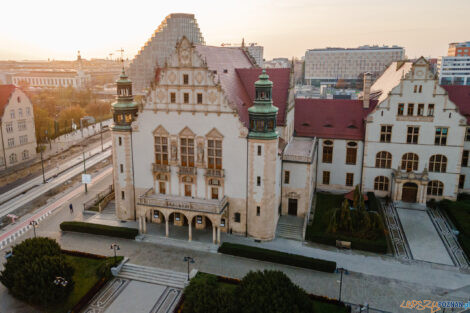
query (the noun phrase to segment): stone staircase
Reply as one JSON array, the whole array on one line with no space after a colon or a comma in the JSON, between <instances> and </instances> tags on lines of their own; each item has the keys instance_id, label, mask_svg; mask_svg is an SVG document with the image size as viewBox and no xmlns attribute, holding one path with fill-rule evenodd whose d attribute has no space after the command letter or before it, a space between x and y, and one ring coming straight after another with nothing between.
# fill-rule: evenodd
<instances>
[{"instance_id":1,"label":"stone staircase","mask_svg":"<svg viewBox=\"0 0 470 313\"><path fill-rule=\"evenodd\" d=\"M151 267L143 266L127 263L123 265L123 266L117 277L157 284L165 286L169 286L183 289L187 280L187 274L179 272Z\"/></svg>"},{"instance_id":2,"label":"stone staircase","mask_svg":"<svg viewBox=\"0 0 470 313\"><path fill-rule=\"evenodd\" d=\"M303 218L300 218L292 216L280 216L279 219L276 232L277 237L281 237L283 238L301 241L303 240L302 236L303 232Z\"/></svg>"}]
</instances>

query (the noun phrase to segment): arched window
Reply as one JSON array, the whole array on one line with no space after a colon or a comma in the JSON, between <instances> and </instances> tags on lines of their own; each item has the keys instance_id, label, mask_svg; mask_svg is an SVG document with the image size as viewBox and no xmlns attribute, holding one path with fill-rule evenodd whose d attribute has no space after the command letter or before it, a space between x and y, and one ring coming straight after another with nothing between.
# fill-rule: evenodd
<instances>
[{"instance_id":1,"label":"arched window","mask_svg":"<svg viewBox=\"0 0 470 313\"><path fill-rule=\"evenodd\" d=\"M429 171L432 172L446 172L447 159L446 156L442 155L434 155L430 157L429 166Z\"/></svg>"},{"instance_id":2,"label":"arched window","mask_svg":"<svg viewBox=\"0 0 470 313\"><path fill-rule=\"evenodd\" d=\"M430 181L428 184L427 191L427 195L438 196L442 196L443 192L443 188L444 186L442 182L441 181L433 180L435 181Z\"/></svg>"},{"instance_id":3,"label":"arched window","mask_svg":"<svg viewBox=\"0 0 470 313\"><path fill-rule=\"evenodd\" d=\"M403 155L402 160L402 168L406 170L407 172L416 171L417 171L418 167L419 158L417 154L411 153L407 153Z\"/></svg>"},{"instance_id":4,"label":"arched window","mask_svg":"<svg viewBox=\"0 0 470 313\"><path fill-rule=\"evenodd\" d=\"M375 167L380 168L391 168L392 154L386 151L381 151L376 154L376 163Z\"/></svg>"},{"instance_id":5,"label":"arched window","mask_svg":"<svg viewBox=\"0 0 470 313\"><path fill-rule=\"evenodd\" d=\"M389 180L387 177L383 176L377 176L374 181L374 190L381 191L388 191L389 189Z\"/></svg>"},{"instance_id":6,"label":"arched window","mask_svg":"<svg viewBox=\"0 0 470 313\"><path fill-rule=\"evenodd\" d=\"M9 159L10 163L13 164L17 162L17 155L15 153L11 153L13 154L10 154Z\"/></svg>"},{"instance_id":7,"label":"arched window","mask_svg":"<svg viewBox=\"0 0 470 313\"><path fill-rule=\"evenodd\" d=\"M333 141L329 140L327 140L323 142L323 149L322 162L325 163L332 163L333 151Z\"/></svg>"}]
</instances>

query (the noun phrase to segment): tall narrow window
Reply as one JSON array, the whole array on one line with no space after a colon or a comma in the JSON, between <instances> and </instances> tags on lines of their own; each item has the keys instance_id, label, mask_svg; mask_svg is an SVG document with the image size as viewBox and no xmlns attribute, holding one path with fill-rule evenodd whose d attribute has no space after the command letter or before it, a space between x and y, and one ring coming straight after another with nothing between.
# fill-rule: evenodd
<instances>
[{"instance_id":1,"label":"tall narrow window","mask_svg":"<svg viewBox=\"0 0 470 313\"><path fill-rule=\"evenodd\" d=\"M326 185L328 185L330 182L330 172L328 171L323 171L322 183Z\"/></svg>"},{"instance_id":2,"label":"tall narrow window","mask_svg":"<svg viewBox=\"0 0 470 313\"><path fill-rule=\"evenodd\" d=\"M459 184L458 188L460 189L464 189L465 181L465 175L461 174L459 177Z\"/></svg>"},{"instance_id":3,"label":"tall narrow window","mask_svg":"<svg viewBox=\"0 0 470 313\"><path fill-rule=\"evenodd\" d=\"M418 142L419 131L419 127L414 126L410 126L407 130L407 140L406 142L410 144L417 144Z\"/></svg>"},{"instance_id":4,"label":"tall narrow window","mask_svg":"<svg viewBox=\"0 0 470 313\"><path fill-rule=\"evenodd\" d=\"M183 96L184 98L183 99L185 104L188 104L189 102L189 93L184 93Z\"/></svg>"},{"instance_id":5,"label":"tall narrow window","mask_svg":"<svg viewBox=\"0 0 470 313\"><path fill-rule=\"evenodd\" d=\"M170 94L170 102L172 103L176 103L176 93L172 92Z\"/></svg>"},{"instance_id":6,"label":"tall narrow window","mask_svg":"<svg viewBox=\"0 0 470 313\"><path fill-rule=\"evenodd\" d=\"M166 182L162 181L160 181L159 184L159 193L162 194L166 194Z\"/></svg>"},{"instance_id":7,"label":"tall narrow window","mask_svg":"<svg viewBox=\"0 0 470 313\"><path fill-rule=\"evenodd\" d=\"M257 206L257 208L256 215L259 216L260 216L260 206Z\"/></svg>"},{"instance_id":8,"label":"tall narrow window","mask_svg":"<svg viewBox=\"0 0 470 313\"><path fill-rule=\"evenodd\" d=\"M353 165L357 164L356 163L357 155L357 143L355 142L349 142L347 143L346 156L346 164Z\"/></svg>"},{"instance_id":9,"label":"tall narrow window","mask_svg":"<svg viewBox=\"0 0 470 313\"><path fill-rule=\"evenodd\" d=\"M289 184L290 178L290 171L286 171L288 170L284 171L284 184Z\"/></svg>"},{"instance_id":10,"label":"tall narrow window","mask_svg":"<svg viewBox=\"0 0 470 313\"><path fill-rule=\"evenodd\" d=\"M220 140L208 140L208 168L215 169L222 169L222 141Z\"/></svg>"},{"instance_id":11,"label":"tall narrow window","mask_svg":"<svg viewBox=\"0 0 470 313\"><path fill-rule=\"evenodd\" d=\"M183 83L184 85L188 85L189 83L189 75L187 74L183 74Z\"/></svg>"},{"instance_id":12,"label":"tall narrow window","mask_svg":"<svg viewBox=\"0 0 470 313\"><path fill-rule=\"evenodd\" d=\"M435 138L435 145L446 145L448 130L448 128L438 127L437 129L436 127Z\"/></svg>"},{"instance_id":13,"label":"tall narrow window","mask_svg":"<svg viewBox=\"0 0 470 313\"><path fill-rule=\"evenodd\" d=\"M408 116L412 116L414 113L414 104L412 103L408 103L408 109L407 114Z\"/></svg>"},{"instance_id":14,"label":"tall narrow window","mask_svg":"<svg viewBox=\"0 0 470 313\"><path fill-rule=\"evenodd\" d=\"M258 156L261 156L262 152L262 148L261 145L258 145L257 148L257 152Z\"/></svg>"},{"instance_id":15,"label":"tall narrow window","mask_svg":"<svg viewBox=\"0 0 470 313\"><path fill-rule=\"evenodd\" d=\"M422 93L422 85L419 85L419 93Z\"/></svg>"},{"instance_id":16,"label":"tall narrow window","mask_svg":"<svg viewBox=\"0 0 470 313\"><path fill-rule=\"evenodd\" d=\"M212 187L211 190L211 198L217 200L219 197L218 193L219 189L220 188L214 187Z\"/></svg>"},{"instance_id":17,"label":"tall narrow window","mask_svg":"<svg viewBox=\"0 0 470 313\"><path fill-rule=\"evenodd\" d=\"M120 164L120 172L123 173L124 169L124 168L123 164Z\"/></svg>"},{"instance_id":18,"label":"tall narrow window","mask_svg":"<svg viewBox=\"0 0 470 313\"><path fill-rule=\"evenodd\" d=\"M257 176L257 186L261 186L261 177L259 176Z\"/></svg>"},{"instance_id":19,"label":"tall narrow window","mask_svg":"<svg viewBox=\"0 0 470 313\"><path fill-rule=\"evenodd\" d=\"M201 93L197 93L197 104L202 104L203 102L203 94Z\"/></svg>"},{"instance_id":20,"label":"tall narrow window","mask_svg":"<svg viewBox=\"0 0 470 313\"><path fill-rule=\"evenodd\" d=\"M168 163L168 139L167 137L159 136L158 135L154 137L155 143L155 160L156 164L167 165Z\"/></svg>"},{"instance_id":21,"label":"tall narrow window","mask_svg":"<svg viewBox=\"0 0 470 313\"><path fill-rule=\"evenodd\" d=\"M415 85L414 86L414 93L418 92L417 91L417 87L419 86Z\"/></svg>"},{"instance_id":22,"label":"tall narrow window","mask_svg":"<svg viewBox=\"0 0 470 313\"><path fill-rule=\"evenodd\" d=\"M468 166L469 154L469 150L464 150L462 156L462 160L461 165L462 167L466 167Z\"/></svg>"},{"instance_id":23,"label":"tall narrow window","mask_svg":"<svg viewBox=\"0 0 470 313\"><path fill-rule=\"evenodd\" d=\"M398 104L398 108L397 115L401 116L404 115L404 105L405 104L402 103Z\"/></svg>"},{"instance_id":24,"label":"tall narrow window","mask_svg":"<svg viewBox=\"0 0 470 313\"><path fill-rule=\"evenodd\" d=\"M424 105L425 104L421 103L419 105L418 103L418 108L417 115L419 116L423 116L424 114Z\"/></svg>"},{"instance_id":25,"label":"tall narrow window","mask_svg":"<svg viewBox=\"0 0 470 313\"><path fill-rule=\"evenodd\" d=\"M181 158L181 165L184 167L194 167L194 139L192 138L181 138L180 141L180 146L181 154L180 152Z\"/></svg>"},{"instance_id":26,"label":"tall narrow window","mask_svg":"<svg viewBox=\"0 0 470 313\"><path fill-rule=\"evenodd\" d=\"M329 140L325 140L323 144L323 149L322 162L325 163L332 163L333 151L333 142Z\"/></svg>"},{"instance_id":27,"label":"tall narrow window","mask_svg":"<svg viewBox=\"0 0 470 313\"><path fill-rule=\"evenodd\" d=\"M118 137L118 143L120 147L122 144L122 137Z\"/></svg>"},{"instance_id":28,"label":"tall narrow window","mask_svg":"<svg viewBox=\"0 0 470 313\"><path fill-rule=\"evenodd\" d=\"M121 191L121 199L124 200L125 200L125 192L123 191Z\"/></svg>"},{"instance_id":29,"label":"tall narrow window","mask_svg":"<svg viewBox=\"0 0 470 313\"><path fill-rule=\"evenodd\" d=\"M470 127L468 127L466 128L465 141L470 141Z\"/></svg>"},{"instance_id":30,"label":"tall narrow window","mask_svg":"<svg viewBox=\"0 0 470 313\"><path fill-rule=\"evenodd\" d=\"M434 104L428 104L428 116L434 116Z\"/></svg>"},{"instance_id":31,"label":"tall narrow window","mask_svg":"<svg viewBox=\"0 0 470 313\"><path fill-rule=\"evenodd\" d=\"M346 173L346 186L353 186L354 173L353 175L353 173Z\"/></svg>"},{"instance_id":32,"label":"tall narrow window","mask_svg":"<svg viewBox=\"0 0 470 313\"><path fill-rule=\"evenodd\" d=\"M241 214L237 212L237 213L234 214L234 222L239 223L240 223L241 218Z\"/></svg>"},{"instance_id":33,"label":"tall narrow window","mask_svg":"<svg viewBox=\"0 0 470 313\"><path fill-rule=\"evenodd\" d=\"M380 142L391 142L392 128L392 126L390 125L382 125L381 128L380 138Z\"/></svg>"}]
</instances>

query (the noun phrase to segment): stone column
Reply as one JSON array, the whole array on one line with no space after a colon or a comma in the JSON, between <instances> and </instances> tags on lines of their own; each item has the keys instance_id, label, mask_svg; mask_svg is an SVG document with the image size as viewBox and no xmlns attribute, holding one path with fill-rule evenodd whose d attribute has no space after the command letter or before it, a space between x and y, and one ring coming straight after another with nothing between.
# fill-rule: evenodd
<instances>
[{"instance_id":1,"label":"stone column","mask_svg":"<svg viewBox=\"0 0 470 313\"><path fill-rule=\"evenodd\" d=\"M220 244L220 234L221 236L220 232L221 234L220 230L220 226L218 227L217 228L217 244L221 245Z\"/></svg>"},{"instance_id":2,"label":"stone column","mask_svg":"<svg viewBox=\"0 0 470 313\"><path fill-rule=\"evenodd\" d=\"M142 218L143 227L143 231L146 235L147 231L146 218L145 216L144 216L140 217Z\"/></svg>"},{"instance_id":3,"label":"stone column","mask_svg":"<svg viewBox=\"0 0 470 313\"><path fill-rule=\"evenodd\" d=\"M139 234L142 234L143 232L142 220L140 216L138 220L139 224Z\"/></svg>"},{"instance_id":4,"label":"stone column","mask_svg":"<svg viewBox=\"0 0 470 313\"><path fill-rule=\"evenodd\" d=\"M213 230L213 244L216 244L216 228L213 224L212 228Z\"/></svg>"},{"instance_id":5,"label":"stone column","mask_svg":"<svg viewBox=\"0 0 470 313\"><path fill-rule=\"evenodd\" d=\"M169 222L167 218L165 220L166 233L166 237L169 237Z\"/></svg>"},{"instance_id":6,"label":"stone column","mask_svg":"<svg viewBox=\"0 0 470 313\"><path fill-rule=\"evenodd\" d=\"M188 223L188 241L192 241L192 223Z\"/></svg>"}]
</instances>

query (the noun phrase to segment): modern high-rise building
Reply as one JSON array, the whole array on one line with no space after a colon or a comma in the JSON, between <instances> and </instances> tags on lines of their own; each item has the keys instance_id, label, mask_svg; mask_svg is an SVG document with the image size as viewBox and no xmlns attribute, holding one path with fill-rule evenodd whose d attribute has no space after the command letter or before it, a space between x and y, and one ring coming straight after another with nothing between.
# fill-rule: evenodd
<instances>
[{"instance_id":1,"label":"modern high-rise building","mask_svg":"<svg viewBox=\"0 0 470 313\"><path fill-rule=\"evenodd\" d=\"M368 72L372 74L372 77L378 77L392 62L401 60L405 58L405 51L403 47L395 46L369 46L368 45L355 48L338 48L312 49L306 51L305 58L305 79L307 83L318 85L322 83L335 82L340 79L347 80L357 80L361 74Z\"/></svg>"},{"instance_id":2,"label":"modern high-rise building","mask_svg":"<svg viewBox=\"0 0 470 313\"><path fill-rule=\"evenodd\" d=\"M135 94L141 94L148 88L155 77L155 71L157 67L163 67L168 56L174 51L177 41L184 36L190 41L195 44L205 44L204 40L196 20L193 14L174 13L167 16L151 37L140 50L131 63L128 70L129 76L133 83Z\"/></svg>"},{"instance_id":3,"label":"modern high-rise building","mask_svg":"<svg viewBox=\"0 0 470 313\"><path fill-rule=\"evenodd\" d=\"M445 56L438 59L439 84L444 85L470 85L470 56Z\"/></svg>"},{"instance_id":4,"label":"modern high-rise building","mask_svg":"<svg viewBox=\"0 0 470 313\"><path fill-rule=\"evenodd\" d=\"M466 41L468 42L454 43L450 43L449 45L448 52L448 56L470 56L470 41Z\"/></svg>"}]
</instances>

